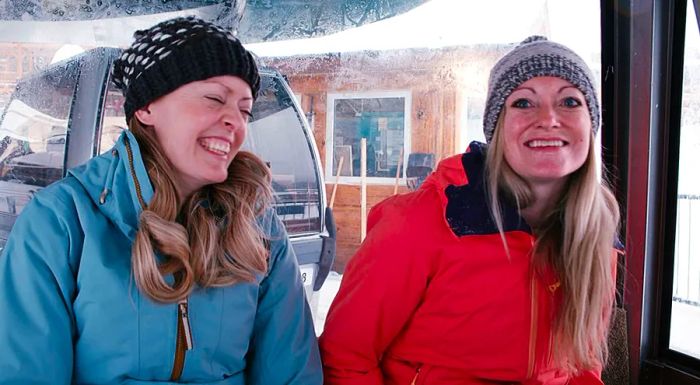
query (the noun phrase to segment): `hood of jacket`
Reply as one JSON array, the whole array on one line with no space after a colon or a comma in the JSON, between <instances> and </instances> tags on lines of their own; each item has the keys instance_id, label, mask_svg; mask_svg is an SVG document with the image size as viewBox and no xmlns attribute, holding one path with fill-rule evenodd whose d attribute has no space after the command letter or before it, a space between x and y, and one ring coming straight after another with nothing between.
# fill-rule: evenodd
<instances>
[{"instance_id":1,"label":"hood of jacket","mask_svg":"<svg viewBox=\"0 0 700 385\"><path fill-rule=\"evenodd\" d=\"M132 133L128 130L124 130L112 149L80 166L68 171L68 174L76 178L86 191L90 198L104 215L132 241L138 227L140 214L152 198L154 192L143 161L138 143Z\"/></svg>"},{"instance_id":2,"label":"hood of jacket","mask_svg":"<svg viewBox=\"0 0 700 385\"><path fill-rule=\"evenodd\" d=\"M491 213L489 196L485 181L485 174L487 145L483 143L474 141L469 146L465 153L453 156L442 160L434 172L426 178L419 190L437 190L443 205L445 218L455 236L496 234L499 232ZM516 205L500 195L499 200L503 223L503 232L522 231L531 234L531 229L520 215Z\"/></svg>"}]
</instances>

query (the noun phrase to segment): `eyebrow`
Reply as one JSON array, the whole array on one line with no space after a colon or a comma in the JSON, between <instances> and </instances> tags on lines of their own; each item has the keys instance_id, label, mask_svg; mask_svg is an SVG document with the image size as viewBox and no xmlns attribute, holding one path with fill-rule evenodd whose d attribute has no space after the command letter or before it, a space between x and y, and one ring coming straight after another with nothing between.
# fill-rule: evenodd
<instances>
[{"instance_id":1,"label":"eyebrow","mask_svg":"<svg viewBox=\"0 0 700 385\"><path fill-rule=\"evenodd\" d=\"M236 93L234 89L227 86L219 82L206 80L203 80L202 82L210 85L214 85L222 89L227 93ZM254 100L252 96L250 97L246 96L241 98L241 101L250 100Z\"/></svg>"},{"instance_id":2,"label":"eyebrow","mask_svg":"<svg viewBox=\"0 0 700 385\"><path fill-rule=\"evenodd\" d=\"M568 88L579 89L576 86L572 85L566 85L562 87L561 87L558 92L559 93L560 93L566 89Z\"/></svg>"},{"instance_id":3,"label":"eyebrow","mask_svg":"<svg viewBox=\"0 0 700 385\"><path fill-rule=\"evenodd\" d=\"M537 94L537 93L534 88L530 87L518 87L511 92L513 92L521 90L527 90L535 94ZM572 85L565 85L560 88L557 93L561 93L563 91L568 88L578 89L576 86Z\"/></svg>"},{"instance_id":4,"label":"eyebrow","mask_svg":"<svg viewBox=\"0 0 700 385\"><path fill-rule=\"evenodd\" d=\"M527 90L535 94L536 94L534 88L530 87L518 87L511 92L513 92L521 90Z\"/></svg>"}]
</instances>

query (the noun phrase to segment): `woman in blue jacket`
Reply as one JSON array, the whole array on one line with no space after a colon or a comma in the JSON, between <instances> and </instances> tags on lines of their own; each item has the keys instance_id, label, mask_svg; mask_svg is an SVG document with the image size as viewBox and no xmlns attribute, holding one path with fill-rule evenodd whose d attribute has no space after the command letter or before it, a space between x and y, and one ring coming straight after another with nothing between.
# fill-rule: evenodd
<instances>
[{"instance_id":1,"label":"woman in blue jacket","mask_svg":"<svg viewBox=\"0 0 700 385\"><path fill-rule=\"evenodd\" d=\"M112 150L71 171L65 179L39 192L16 222L0 260L0 384L126 384L183 383L241 385L322 384L322 378L316 338L293 252L281 222L271 208L270 174L265 164L251 153L239 152L260 80L255 61L233 35L211 24L191 17L170 20L135 34L135 41L113 65L112 80L124 92L128 129Z\"/></svg>"}]
</instances>

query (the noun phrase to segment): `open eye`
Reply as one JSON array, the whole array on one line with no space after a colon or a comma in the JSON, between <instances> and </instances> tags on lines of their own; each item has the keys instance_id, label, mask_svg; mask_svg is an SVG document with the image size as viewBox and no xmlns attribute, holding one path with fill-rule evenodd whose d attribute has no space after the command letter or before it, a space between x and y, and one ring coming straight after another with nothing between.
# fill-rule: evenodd
<instances>
[{"instance_id":1,"label":"open eye","mask_svg":"<svg viewBox=\"0 0 700 385\"><path fill-rule=\"evenodd\" d=\"M525 98L520 98L518 99L517 99L511 103L511 107L522 109L532 107L532 105L531 101Z\"/></svg>"},{"instance_id":2,"label":"open eye","mask_svg":"<svg viewBox=\"0 0 700 385\"><path fill-rule=\"evenodd\" d=\"M565 107L572 108L579 107L583 105L582 101L575 97L567 97L562 101L562 105Z\"/></svg>"}]
</instances>

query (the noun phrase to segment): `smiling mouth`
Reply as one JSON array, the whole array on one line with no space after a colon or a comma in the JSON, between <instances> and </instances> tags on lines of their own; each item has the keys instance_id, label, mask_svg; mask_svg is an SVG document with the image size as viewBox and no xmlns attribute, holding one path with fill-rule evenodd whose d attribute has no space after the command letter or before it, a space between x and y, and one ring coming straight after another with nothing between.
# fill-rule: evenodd
<instances>
[{"instance_id":1,"label":"smiling mouth","mask_svg":"<svg viewBox=\"0 0 700 385\"><path fill-rule=\"evenodd\" d=\"M205 138L198 140L199 144L207 150L218 155L228 155L231 146L229 142L223 140L212 138Z\"/></svg>"},{"instance_id":2,"label":"smiling mouth","mask_svg":"<svg viewBox=\"0 0 700 385\"><path fill-rule=\"evenodd\" d=\"M568 143L562 140L533 140L526 142L525 145L530 148L539 148L558 147L562 147L568 144Z\"/></svg>"}]
</instances>

